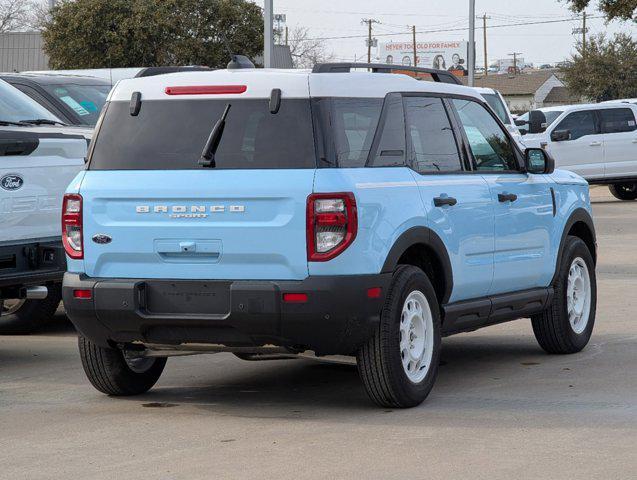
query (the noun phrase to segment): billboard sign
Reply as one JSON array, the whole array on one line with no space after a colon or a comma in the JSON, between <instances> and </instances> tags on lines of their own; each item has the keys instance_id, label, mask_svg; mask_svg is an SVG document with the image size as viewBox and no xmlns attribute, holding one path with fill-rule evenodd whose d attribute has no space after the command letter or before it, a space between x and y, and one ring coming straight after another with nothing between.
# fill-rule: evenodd
<instances>
[{"instance_id":1,"label":"billboard sign","mask_svg":"<svg viewBox=\"0 0 637 480\"><path fill-rule=\"evenodd\" d=\"M416 49L417 67L432 68L449 71L461 76L467 75L467 64L468 42L460 41L430 41L428 42L416 42ZM379 61L383 63L407 66L412 66L414 63L413 43L409 42L379 42L378 47L378 53Z\"/></svg>"}]
</instances>

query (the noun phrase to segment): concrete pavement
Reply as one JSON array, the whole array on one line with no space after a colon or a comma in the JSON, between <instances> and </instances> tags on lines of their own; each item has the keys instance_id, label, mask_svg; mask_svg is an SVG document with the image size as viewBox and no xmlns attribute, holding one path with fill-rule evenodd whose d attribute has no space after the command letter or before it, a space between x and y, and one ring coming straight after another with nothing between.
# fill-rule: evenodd
<instances>
[{"instance_id":1,"label":"concrete pavement","mask_svg":"<svg viewBox=\"0 0 637 480\"><path fill-rule=\"evenodd\" d=\"M538 347L527 319L445 339L439 380L428 400L418 408L403 411L377 409L367 399L354 367L303 360L244 362L229 354L171 358L157 386L144 396L125 399L107 398L91 388L81 369L75 337L63 314L45 331L33 336L0 337L0 479L91 479L96 478L199 479L469 478L473 479L576 478L624 479L637 477L637 319L637 202L616 202L605 188L596 188L593 195L599 246L597 324L590 345L580 355L548 356Z\"/></svg>"}]
</instances>

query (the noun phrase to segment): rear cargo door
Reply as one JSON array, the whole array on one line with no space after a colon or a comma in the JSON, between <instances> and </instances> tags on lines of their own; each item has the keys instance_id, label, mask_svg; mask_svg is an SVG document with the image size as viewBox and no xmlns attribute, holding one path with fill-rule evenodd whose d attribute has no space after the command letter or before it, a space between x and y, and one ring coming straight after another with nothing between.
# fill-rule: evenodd
<instances>
[{"instance_id":1,"label":"rear cargo door","mask_svg":"<svg viewBox=\"0 0 637 480\"><path fill-rule=\"evenodd\" d=\"M92 152L89 168L80 190L84 200L84 240L86 273L93 277L188 279L304 279L308 274L306 244L306 200L312 192L316 161L309 99L284 98L277 113L271 113L268 98L203 98L143 100L138 116L130 115L130 102L114 101L109 104ZM214 124L229 104L230 109L213 168L201 166L198 161Z\"/></svg>"},{"instance_id":2,"label":"rear cargo door","mask_svg":"<svg viewBox=\"0 0 637 480\"><path fill-rule=\"evenodd\" d=\"M307 274L305 219L306 197L311 193L314 170L257 170L119 171L88 171L81 188L84 204L84 240L86 273L92 277L194 279L304 279ZM99 236L107 236L111 241L104 243Z\"/></svg>"},{"instance_id":3,"label":"rear cargo door","mask_svg":"<svg viewBox=\"0 0 637 480\"><path fill-rule=\"evenodd\" d=\"M14 127L0 127L0 242L11 242L23 240L40 240L61 237L60 222L60 212L63 194L67 186L80 170L84 168L87 145L83 137L46 132L46 128Z\"/></svg>"}]
</instances>

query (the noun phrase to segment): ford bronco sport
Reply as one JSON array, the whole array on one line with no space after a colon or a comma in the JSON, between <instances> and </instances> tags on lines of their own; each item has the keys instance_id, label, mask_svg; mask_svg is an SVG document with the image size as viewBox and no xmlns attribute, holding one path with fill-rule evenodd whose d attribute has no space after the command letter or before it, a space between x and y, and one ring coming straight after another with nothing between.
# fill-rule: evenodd
<instances>
[{"instance_id":1,"label":"ford bronco sport","mask_svg":"<svg viewBox=\"0 0 637 480\"><path fill-rule=\"evenodd\" d=\"M354 355L367 393L379 406L415 407L427 397L437 376L442 337L529 316L539 345L549 353L576 353L585 347L592 333L596 307L596 244L587 183L573 172L554 171L552 159L542 149L519 150L506 128L475 90L457 85L442 74L410 69L438 81L419 81L409 75L389 73L389 66L354 72L360 65L327 64L308 71L237 69L173 74L121 81L111 94L89 153L89 166L72 183L63 202L63 236L69 263L62 292L68 314L80 332L79 347L85 372L96 389L113 396L147 392L158 379L170 354L231 351L243 358L265 358L270 354Z\"/></svg>"}]
</instances>

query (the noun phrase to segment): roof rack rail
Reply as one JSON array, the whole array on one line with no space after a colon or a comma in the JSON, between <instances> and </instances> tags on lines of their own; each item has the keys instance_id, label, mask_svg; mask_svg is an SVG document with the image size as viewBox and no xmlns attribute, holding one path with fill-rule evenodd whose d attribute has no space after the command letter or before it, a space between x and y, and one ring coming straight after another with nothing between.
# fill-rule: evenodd
<instances>
[{"instance_id":1,"label":"roof rack rail","mask_svg":"<svg viewBox=\"0 0 637 480\"><path fill-rule=\"evenodd\" d=\"M316 73L347 73L354 69L368 68L373 73L403 73L408 74L412 73L414 77L418 78L418 74L429 76L435 82L463 85L457 76L447 71L427 68L387 64L365 63L344 62L342 63L330 63L316 64L311 72Z\"/></svg>"}]
</instances>

